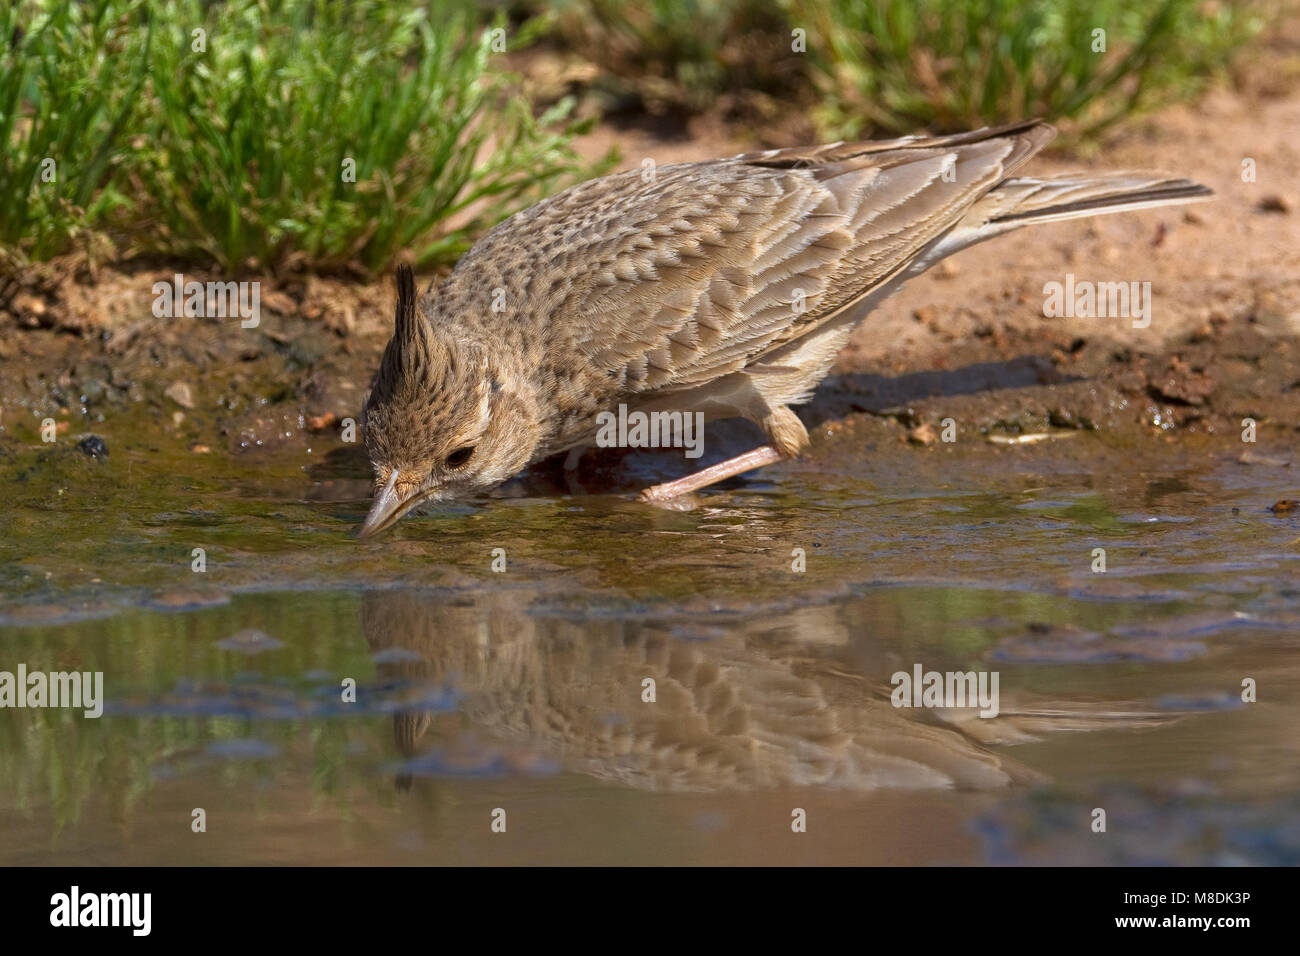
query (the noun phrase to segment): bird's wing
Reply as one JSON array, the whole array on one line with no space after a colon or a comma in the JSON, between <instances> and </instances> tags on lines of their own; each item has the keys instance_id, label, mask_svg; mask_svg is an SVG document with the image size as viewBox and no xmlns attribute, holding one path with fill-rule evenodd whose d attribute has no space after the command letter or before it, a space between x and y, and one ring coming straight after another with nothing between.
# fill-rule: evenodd
<instances>
[{"instance_id":1,"label":"bird's wing","mask_svg":"<svg viewBox=\"0 0 1300 956\"><path fill-rule=\"evenodd\" d=\"M900 272L927 244L953 227L972 205L1042 147L1055 132L1045 124L1032 122L950 136L766 151L713 162L662 167L650 176L639 170L578 187L543 212L534 226L579 236L566 272L573 280L560 307L577 348L629 393L690 387L740 369L825 322Z\"/></svg>"}]
</instances>

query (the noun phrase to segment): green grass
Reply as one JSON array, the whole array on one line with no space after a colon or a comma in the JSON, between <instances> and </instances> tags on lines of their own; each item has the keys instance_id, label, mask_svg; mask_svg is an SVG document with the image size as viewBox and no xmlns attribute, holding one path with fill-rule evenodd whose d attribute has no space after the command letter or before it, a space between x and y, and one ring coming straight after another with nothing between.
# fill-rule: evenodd
<instances>
[{"instance_id":1,"label":"green grass","mask_svg":"<svg viewBox=\"0 0 1300 956\"><path fill-rule=\"evenodd\" d=\"M133 15L143 6L140 1L92 0L86 3L6 3L0 6L0 168L0 244L9 259L28 257L44 259L60 252L126 200L120 193L107 187L127 149L126 125L137 104L147 67L148 37L141 38Z\"/></svg>"},{"instance_id":2,"label":"green grass","mask_svg":"<svg viewBox=\"0 0 1300 956\"><path fill-rule=\"evenodd\" d=\"M818 130L826 139L918 130L947 131L1035 116L1064 121L1069 134L1090 138L1130 114L1195 94L1264 23L1261 0L919 0L558 0L560 37L605 72L601 82L632 89L649 108L706 112L746 91L778 97L790 112L814 103ZM1094 29L1106 30L1106 52L1094 52ZM801 30L806 51L792 52L794 30Z\"/></svg>"},{"instance_id":3,"label":"green grass","mask_svg":"<svg viewBox=\"0 0 1300 956\"><path fill-rule=\"evenodd\" d=\"M1063 121L1076 137L1092 137L1129 115L1197 92L1263 24L1254 3L1169 0L1134 3L1124 0L788 0L791 21L807 27L813 75L824 105L818 118L828 137L853 137L868 131L956 130L1034 116ZM1105 53L1094 50L1095 30L1105 30Z\"/></svg>"},{"instance_id":4,"label":"green grass","mask_svg":"<svg viewBox=\"0 0 1300 956\"><path fill-rule=\"evenodd\" d=\"M570 142L579 129L567 98L538 117L488 31L508 22L465 0L12 0L0 10L0 263L48 259L108 234L122 258L143 253L232 273L300 269L373 274L402 257L424 267L451 262L485 227L597 168L578 159ZM555 24L550 41L599 65L605 85L636 93L642 109L704 112L721 106L730 119L763 124L810 108L823 139L961 129L1038 115L1064 123L1068 136L1091 137L1133 114L1197 92L1262 25L1261 0L761 0L556 0L553 12L539 0L512 3L508 50L518 52ZM794 29L803 30L806 52L791 50ZM1106 52L1093 51L1096 29L1106 30Z\"/></svg>"},{"instance_id":5,"label":"green grass","mask_svg":"<svg viewBox=\"0 0 1300 956\"><path fill-rule=\"evenodd\" d=\"M564 183L591 174L568 144L578 128L565 101L536 118L494 48L491 33L471 0L437 0L429 5L381 0L232 0L218 5L197 0L96 0L85 9L70 0L23 0L5 15L8 28L30 20L35 27L4 54L5 205L0 212L0 236L18 257L47 258L71 247L87 231L109 229L127 254L152 252L233 272L290 268L368 272L385 268L401 255L424 266L454 259L482 229ZM54 155L61 173L57 191L34 179L44 156ZM511 49L527 44L536 31L527 25L504 38Z\"/></svg>"},{"instance_id":6,"label":"green grass","mask_svg":"<svg viewBox=\"0 0 1300 956\"><path fill-rule=\"evenodd\" d=\"M159 109L147 159L136 168L144 194L161 198L143 211L159 227L146 233L149 247L175 255L210 255L229 270L247 263L275 266L300 256L319 270L350 266L369 271L385 267L407 249L418 265L455 258L477 232L582 170L569 146L568 102L535 120L526 101L507 93L511 80L470 2L441 1L433 18L412 4L287 0L277 3L237 2L210 7L198 0L172 2L155 45L153 84ZM203 55L191 51L190 24L206 24L210 41ZM355 166L355 183L344 181L348 166Z\"/></svg>"}]
</instances>

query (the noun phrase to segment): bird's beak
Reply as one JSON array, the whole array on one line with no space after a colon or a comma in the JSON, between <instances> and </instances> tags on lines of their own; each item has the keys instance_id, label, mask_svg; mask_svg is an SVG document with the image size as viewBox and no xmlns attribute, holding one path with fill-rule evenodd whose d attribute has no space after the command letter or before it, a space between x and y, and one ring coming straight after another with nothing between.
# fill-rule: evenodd
<instances>
[{"instance_id":1,"label":"bird's beak","mask_svg":"<svg viewBox=\"0 0 1300 956\"><path fill-rule=\"evenodd\" d=\"M367 538L392 525L406 513L418 500L418 494L413 494L404 499L396 492L396 484L399 473L395 468L384 487L377 493L367 516L357 534L357 538Z\"/></svg>"}]
</instances>

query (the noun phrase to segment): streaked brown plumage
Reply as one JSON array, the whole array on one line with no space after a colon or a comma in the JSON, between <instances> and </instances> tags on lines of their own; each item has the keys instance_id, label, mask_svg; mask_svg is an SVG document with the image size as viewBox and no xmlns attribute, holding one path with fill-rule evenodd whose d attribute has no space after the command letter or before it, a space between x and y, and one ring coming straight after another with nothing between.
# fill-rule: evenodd
<instances>
[{"instance_id":1,"label":"streaked brown plumage","mask_svg":"<svg viewBox=\"0 0 1300 956\"><path fill-rule=\"evenodd\" d=\"M365 410L366 440L377 478L377 497L362 534L384 529L417 503L489 489L537 460L594 442L598 414L625 403L635 411L701 411L710 419L744 416L764 429L769 445L683 480L648 490L648 498L667 498L805 450L808 434L789 406L807 400L856 325L903 282L959 249L1023 225L1197 200L1211 193L1189 180L1131 173L1034 179L1011 176L1055 134L1050 125L1031 121L964 134L767 151L717 161L662 166L648 179L639 169L580 184L506 220L480 239L443 283L417 302L410 270L399 270L396 331L385 352Z\"/></svg>"}]
</instances>

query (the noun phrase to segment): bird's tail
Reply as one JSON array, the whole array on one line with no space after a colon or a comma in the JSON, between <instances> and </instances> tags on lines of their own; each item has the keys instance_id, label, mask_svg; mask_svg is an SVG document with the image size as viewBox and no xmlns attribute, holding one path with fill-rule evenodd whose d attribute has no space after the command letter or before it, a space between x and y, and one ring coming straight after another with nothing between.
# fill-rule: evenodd
<instances>
[{"instance_id":1,"label":"bird's tail","mask_svg":"<svg viewBox=\"0 0 1300 956\"><path fill-rule=\"evenodd\" d=\"M914 261L907 276L918 274L940 260L971 245L1028 225L1202 201L1213 197L1213 190L1187 179L1169 177L1160 173L1117 172L1097 174L1070 174L1052 177L1017 177L1004 180L973 204L956 226L938 239Z\"/></svg>"},{"instance_id":2,"label":"bird's tail","mask_svg":"<svg viewBox=\"0 0 1300 956\"><path fill-rule=\"evenodd\" d=\"M1021 225L1056 221L1123 211L1129 211L1180 204L1207 199L1214 195L1211 189L1187 179L1132 172L1120 172L1098 175L1068 175L1046 178L1019 177L1005 180L976 204L971 213L978 213L988 225L1010 224Z\"/></svg>"}]
</instances>

